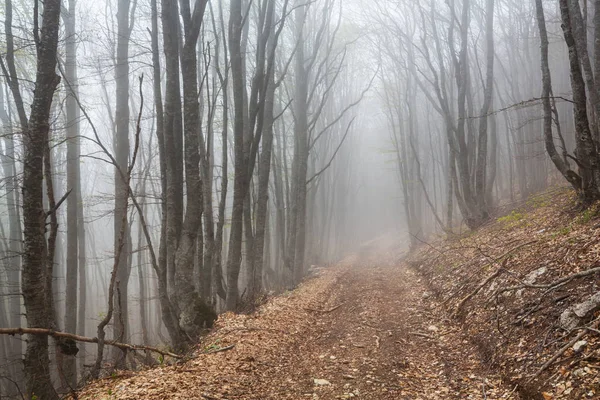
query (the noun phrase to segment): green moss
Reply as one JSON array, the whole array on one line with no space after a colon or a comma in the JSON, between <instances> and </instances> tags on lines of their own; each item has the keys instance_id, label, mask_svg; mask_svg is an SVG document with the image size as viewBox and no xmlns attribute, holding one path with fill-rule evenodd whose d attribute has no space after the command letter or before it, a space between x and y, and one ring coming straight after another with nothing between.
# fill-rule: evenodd
<instances>
[{"instance_id":1,"label":"green moss","mask_svg":"<svg viewBox=\"0 0 600 400\"><path fill-rule=\"evenodd\" d=\"M577 222L581 224L586 224L590 222L590 221L598 216L598 205L594 205L590 207L581 212L576 219Z\"/></svg>"},{"instance_id":2,"label":"green moss","mask_svg":"<svg viewBox=\"0 0 600 400\"><path fill-rule=\"evenodd\" d=\"M499 218L496 220L500 223L507 224L514 224L524 219L524 214L520 212L513 210L511 213L505 216Z\"/></svg>"},{"instance_id":3,"label":"green moss","mask_svg":"<svg viewBox=\"0 0 600 400\"><path fill-rule=\"evenodd\" d=\"M542 194L540 195L534 196L528 199L526 203L529 207L535 208L539 208L551 206L552 204L551 200L548 195Z\"/></svg>"}]
</instances>

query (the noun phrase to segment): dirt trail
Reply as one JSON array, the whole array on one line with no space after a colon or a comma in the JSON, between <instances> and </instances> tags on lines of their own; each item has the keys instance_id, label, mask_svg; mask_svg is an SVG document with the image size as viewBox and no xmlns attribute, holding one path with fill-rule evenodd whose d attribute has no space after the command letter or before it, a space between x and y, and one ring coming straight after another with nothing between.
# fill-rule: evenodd
<instances>
[{"instance_id":1,"label":"dirt trail","mask_svg":"<svg viewBox=\"0 0 600 400\"><path fill-rule=\"evenodd\" d=\"M235 344L232 350L209 354L201 354L185 363L99 381L87 388L79 398L116 399L302 399L306 398L331 399L357 398L372 399L482 399L519 398L480 362L476 348L464 337L459 329L444 317L416 274L401 263L398 246L388 240L373 242L362 247L356 255L333 267L321 271L292 293L272 299L257 313L250 316L225 315L219 323L217 330L206 338L199 353Z\"/></svg>"}]
</instances>

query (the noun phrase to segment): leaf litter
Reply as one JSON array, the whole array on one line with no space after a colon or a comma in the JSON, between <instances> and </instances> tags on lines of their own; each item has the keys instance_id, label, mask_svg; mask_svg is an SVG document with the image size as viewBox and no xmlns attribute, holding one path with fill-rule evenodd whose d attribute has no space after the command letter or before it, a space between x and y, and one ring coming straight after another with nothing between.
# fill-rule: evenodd
<instances>
[{"instance_id":1,"label":"leaf litter","mask_svg":"<svg viewBox=\"0 0 600 400\"><path fill-rule=\"evenodd\" d=\"M499 373L482 362L479 351L461 327L448 317L437 299L430 294L424 279L404 263L401 243L391 238L382 238L364 245L358 254L328 268L324 268L293 291L271 298L254 313L249 315L227 313L220 316L213 331L200 342L192 359L173 365L167 365L134 373L128 372L92 382L77 394L79 399L209 399L412 399L519 399L512 387L504 382ZM229 347L228 351L209 351Z\"/></svg>"}]
</instances>

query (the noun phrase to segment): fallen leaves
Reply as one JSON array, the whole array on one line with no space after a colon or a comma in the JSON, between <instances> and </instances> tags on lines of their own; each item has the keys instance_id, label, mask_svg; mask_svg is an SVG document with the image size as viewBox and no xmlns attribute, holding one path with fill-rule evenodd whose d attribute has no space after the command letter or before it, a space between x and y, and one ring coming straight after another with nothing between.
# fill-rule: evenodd
<instances>
[{"instance_id":1,"label":"fallen leaves","mask_svg":"<svg viewBox=\"0 0 600 400\"><path fill-rule=\"evenodd\" d=\"M590 373L594 360L600 359L600 345L595 327L559 330L559 317L564 310L582 302L598 291L598 277L591 274L600 263L600 226L596 216L590 216L590 211L577 212L575 205L575 197L572 191L558 188L533 197L519 207L518 212L522 217L518 224L506 224L501 218L470 234L431 244L410 257L407 262L428 284L428 297L437 298L449 312L460 308L462 299L468 298L462 314L456 316L461 321L471 343L476 343L480 354L504 375L505 380L514 382L520 390L547 399L595 398L600 381L599 376ZM502 260L501 274L494 275L489 260ZM584 325L599 317L597 313L581 321ZM508 249L518 249L503 256Z\"/></svg>"},{"instance_id":2,"label":"fallen leaves","mask_svg":"<svg viewBox=\"0 0 600 400\"><path fill-rule=\"evenodd\" d=\"M120 377L93 382L79 393L79 399L140 399L151 400L200 398L209 400L337 399L361 398L377 400L496 399L508 398L511 391L499 377L482 364L476 347L467 340L469 334L447 319L433 296L423 296L426 281L398 261L400 248L396 243L376 241L358 256L351 257L333 267L325 269L292 292L270 299L252 315L236 315L229 313L220 316L213 331L199 345L194 358L178 365L165 366Z\"/></svg>"}]
</instances>

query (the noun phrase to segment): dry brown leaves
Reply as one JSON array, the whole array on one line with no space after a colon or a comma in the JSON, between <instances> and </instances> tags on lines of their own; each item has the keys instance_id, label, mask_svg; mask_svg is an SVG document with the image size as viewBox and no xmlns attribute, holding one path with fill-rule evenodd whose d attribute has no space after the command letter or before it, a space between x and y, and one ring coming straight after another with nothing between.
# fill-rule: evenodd
<instances>
[{"instance_id":1,"label":"dry brown leaves","mask_svg":"<svg viewBox=\"0 0 600 400\"><path fill-rule=\"evenodd\" d=\"M293 291L271 299L253 315L225 314L219 318L216 329L199 344L197 356L188 362L95 381L78 394L80 399L306 399L498 399L511 397L512 388L505 386L499 377L480 362L477 350L457 325L445 317L434 297L425 295L424 281L400 262L399 244L388 238L370 243L362 248L358 255L322 272ZM202 354L208 349L220 348L235 345L231 350L210 354Z\"/></svg>"},{"instance_id":2,"label":"dry brown leaves","mask_svg":"<svg viewBox=\"0 0 600 400\"><path fill-rule=\"evenodd\" d=\"M564 309L583 300L598 291L599 275L575 280L554 290L528 288L502 293L502 288L527 284L548 284L566 276L599 266L600 258L600 223L596 206L584 212L577 209L574 192L561 187L532 198L510 213L476 232L451 240L437 242L410 257L409 263L422 275L437 298L450 311L456 308L458 303L501 267L502 260L490 262L513 247L535 240L533 244L520 248L506 258L504 270L465 304L460 318L472 343L476 343L487 364L503 374L506 380L518 386L518 391L527 397L551 399L598 398L600 379L600 343L594 331L585 338L589 343L579 355L569 350L535 380L528 382L546 361L579 332L565 332L558 328L558 318Z\"/></svg>"}]
</instances>

